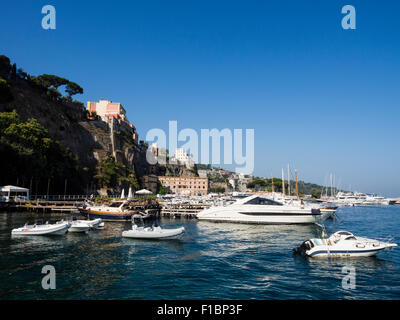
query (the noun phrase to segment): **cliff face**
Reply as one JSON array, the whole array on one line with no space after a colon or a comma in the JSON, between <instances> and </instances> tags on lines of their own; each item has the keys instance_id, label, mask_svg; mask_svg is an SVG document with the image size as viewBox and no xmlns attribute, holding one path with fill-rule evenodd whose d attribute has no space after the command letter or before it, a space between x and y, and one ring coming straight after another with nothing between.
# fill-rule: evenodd
<instances>
[{"instance_id":1,"label":"cliff face","mask_svg":"<svg viewBox=\"0 0 400 320\"><path fill-rule=\"evenodd\" d=\"M81 160L85 159L83 148L84 144L92 140L91 134L84 128L80 125L80 121L84 120L85 114L81 104L70 102L60 102L49 99L34 88L24 81L19 81L11 85L11 92L14 98L11 102L4 104L0 104L0 112L9 112L15 109L23 120L34 118L43 126L48 130L52 138L58 141L64 146L70 149Z\"/></svg>"},{"instance_id":2,"label":"cliff face","mask_svg":"<svg viewBox=\"0 0 400 320\"><path fill-rule=\"evenodd\" d=\"M182 176L193 177L197 176L197 172L195 168L191 169L186 168L184 165L172 164L165 164L167 165L161 167L160 169L160 173L161 175L170 176Z\"/></svg>"},{"instance_id":3,"label":"cliff face","mask_svg":"<svg viewBox=\"0 0 400 320\"><path fill-rule=\"evenodd\" d=\"M86 184L93 185L96 165L100 159L112 155L119 161L123 163L130 169L134 170L139 177L150 174L159 174L159 168L148 164L146 160L146 148L145 144L137 145L128 131L118 130L114 127L112 131L108 124L100 120L87 120L83 104L65 99L51 98L27 81L18 78L15 82L10 82L10 89L13 99L9 102L0 104L0 112L10 112L15 109L23 120L34 118L49 131L50 136L55 140L59 141L63 147L70 150L77 158L80 167L84 168L87 173Z\"/></svg>"},{"instance_id":4,"label":"cliff face","mask_svg":"<svg viewBox=\"0 0 400 320\"><path fill-rule=\"evenodd\" d=\"M33 117L48 130L50 137L54 140L59 142L63 148L69 150L77 158L79 175L82 184L79 189L88 192L94 192L96 188L95 174L98 162L107 157L112 156L136 174L136 179L142 183L141 187L150 188L155 193L157 186L157 178L153 175L194 176L198 175L196 169L188 169L181 165L168 164L164 166L150 165L146 159L147 144L143 143L138 144L131 127L127 123L112 119L111 123L107 123L100 120L92 120L96 117L88 117L85 107L81 102L73 101L71 97L63 97L56 88L62 84L69 83L69 80L51 75L44 75L37 77L33 77L27 74L21 69L17 69L16 64L11 64L9 59L5 56L0 55L0 112L9 112L16 110L23 122ZM64 186L64 181L69 177L58 177L58 184ZM33 178L25 177L26 181Z\"/></svg>"}]
</instances>

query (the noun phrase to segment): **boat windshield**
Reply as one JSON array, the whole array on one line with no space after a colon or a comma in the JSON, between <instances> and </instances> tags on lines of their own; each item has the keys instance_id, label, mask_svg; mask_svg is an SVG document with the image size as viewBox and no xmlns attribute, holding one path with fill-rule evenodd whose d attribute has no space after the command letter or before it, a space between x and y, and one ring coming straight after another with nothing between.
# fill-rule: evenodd
<instances>
[{"instance_id":1,"label":"boat windshield","mask_svg":"<svg viewBox=\"0 0 400 320\"><path fill-rule=\"evenodd\" d=\"M353 235L349 232L345 231L342 231L337 233L340 235Z\"/></svg>"},{"instance_id":2,"label":"boat windshield","mask_svg":"<svg viewBox=\"0 0 400 320\"><path fill-rule=\"evenodd\" d=\"M245 203L245 204L258 205L269 205L282 206L282 204L276 201L270 199L258 197L257 197L255 198L254 198Z\"/></svg>"},{"instance_id":3,"label":"boat windshield","mask_svg":"<svg viewBox=\"0 0 400 320\"><path fill-rule=\"evenodd\" d=\"M357 240L354 236L350 236L346 238L344 239L346 240Z\"/></svg>"}]
</instances>

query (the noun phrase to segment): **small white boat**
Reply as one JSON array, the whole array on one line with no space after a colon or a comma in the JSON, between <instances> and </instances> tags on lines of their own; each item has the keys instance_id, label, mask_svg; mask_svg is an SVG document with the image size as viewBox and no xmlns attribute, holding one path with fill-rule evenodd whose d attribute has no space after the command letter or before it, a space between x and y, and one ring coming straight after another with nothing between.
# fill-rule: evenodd
<instances>
[{"instance_id":1,"label":"small white boat","mask_svg":"<svg viewBox=\"0 0 400 320\"><path fill-rule=\"evenodd\" d=\"M95 229L100 230L100 229L104 229L105 225L105 224L106 223L102 222L97 226L96 225Z\"/></svg>"},{"instance_id":2,"label":"small white boat","mask_svg":"<svg viewBox=\"0 0 400 320\"><path fill-rule=\"evenodd\" d=\"M373 256L384 249L397 246L397 244L384 242L377 240L359 237L354 236L352 233L345 231L338 231L330 236L328 239L310 239L303 242L301 246L297 247L293 251L304 256L315 257L362 257Z\"/></svg>"},{"instance_id":3,"label":"small white boat","mask_svg":"<svg viewBox=\"0 0 400 320\"><path fill-rule=\"evenodd\" d=\"M47 221L46 224L36 224L32 225L24 224L26 225L20 228L13 229L11 233L13 235L62 235L66 233L67 232L71 225L70 223L62 220L54 224L49 224Z\"/></svg>"},{"instance_id":4,"label":"small white boat","mask_svg":"<svg viewBox=\"0 0 400 320\"><path fill-rule=\"evenodd\" d=\"M122 237L141 239L159 239L170 238L178 236L185 232L185 228L183 227L172 229L163 229L160 227L139 227L135 224L132 224L132 229L122 233Z\"/></svg>"},{"instance_id":5,"label":"small white boat","mask_svg":"<svg viewBox=\"0 0 400 320\"><path fill-rule=\"evenodd\" d=\"M104 223L101 218L96 218L98 219L90 220L75 220L80 223L88 225L89 228L92 229L98 229L102 227L104 227Z\"/></svg>"},{"instance_id":6,"label":"small white boat","mask_svg":"<svg viewBox=\"0 0 400 320\"><path fill-rule=\"evenodd\" d=\"M84 221L74 220L75 221L70 221L71 225L69 229L67 230L70 232L85 232L89 231L90 227L89 224Z\"/></svg>"}]
</instances>

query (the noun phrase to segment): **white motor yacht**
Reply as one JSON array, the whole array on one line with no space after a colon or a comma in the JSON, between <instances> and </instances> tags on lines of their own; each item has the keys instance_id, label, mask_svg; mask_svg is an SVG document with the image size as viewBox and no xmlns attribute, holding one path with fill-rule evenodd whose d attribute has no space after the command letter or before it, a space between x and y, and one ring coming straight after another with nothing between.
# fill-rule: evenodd
<instances>
[{"instance_id":1,"label":"white motor yacht","mask_svg":"<svg viewBox=\"0 0 400 320\"><path fill-rule=\"evenodd\" d=\"M66 233L70 227L72 225L68 222L62 220L54 224L50 224L47 222L44 224L37 223L33 225L30 225L26 224L22 227L18 228L12 230L11 234L14 235L62 235Z\"/></svg>"},{"instance_id":2,"label":"white motor yacht","mask_svg":"<svg viewBox=\"0 0 400 320\"><path fill-rule=\"evenodd\" d=\"M310 239L302 243L302 245L294 249L294 252L304 256L315 257L321 257L325 258L330 257L363 257L376 255L379 252L387 248L396 247L398 244L383 242L376 240L354 236L352 233L345 231L338 231L330 236L328 239Z\"/></svg>"},{"instance_id":3,"label":"white motor yacht","mask_svg":"<svg viewBox=\"0 0 400 320\"><path fill-rule=\"evenodd\" d=\"M322 212L321 210L304 206L287 205L258 195L254 195L238 200L231 205L225 206L212 207L202 211L197 214L197 219L219 222L235 222L244 223L267 224L306 224L319 223L325 220L334 213L331 211L326 211Z\"/></svg>"}]
</instances>

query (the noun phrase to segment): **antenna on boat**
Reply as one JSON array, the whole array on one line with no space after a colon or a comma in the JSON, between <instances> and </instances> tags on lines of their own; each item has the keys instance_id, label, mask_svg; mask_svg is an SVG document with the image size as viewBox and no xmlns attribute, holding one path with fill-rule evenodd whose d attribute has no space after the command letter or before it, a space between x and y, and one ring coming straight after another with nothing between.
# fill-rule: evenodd
<instances>
[{"instance_id":1,"label":"antenna on boat","mask_svg":"<svg viewBox=\"0 0 400 320\"><path fill-rule=\"evenodd\" d=\"M298 176L297 172L297 168L295 171L296 183L296 187L297 201L299 201L299 196L298 187L297 174Z\"/></svg>"},{"instance_id":2,"label":"antenna on boat","mask_svg":"<svg viewBox=\"0 0 400 320\"><path fill-rule=\"evenodd\" d=\"M282 167L282 190L283 196L285 199L285 179L284 174L284 170Z\"/></svg>"}]
</instances>

